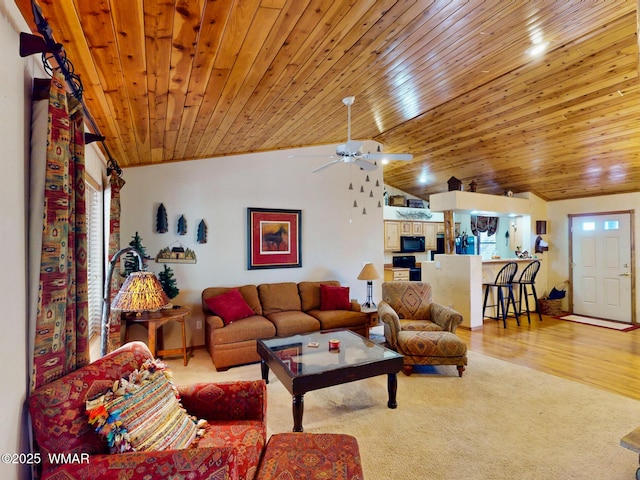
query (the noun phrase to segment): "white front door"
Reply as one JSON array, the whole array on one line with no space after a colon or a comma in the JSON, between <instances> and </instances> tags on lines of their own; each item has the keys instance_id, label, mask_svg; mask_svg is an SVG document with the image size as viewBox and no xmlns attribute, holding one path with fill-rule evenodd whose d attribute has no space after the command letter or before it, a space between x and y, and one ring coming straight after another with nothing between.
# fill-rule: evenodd
<instances>
[{"instance_id":1,"label":"white front door","mask_svg":"<svg viewBox=\"0 0 640 480\"><path fill-rule=\"evenodd\" d=\"M615 212L615 213L570 217L572 245L573 314L632 323L631 297L632 272L631 251L631 214L626 212Z\"/></svg>"}]
</instances>

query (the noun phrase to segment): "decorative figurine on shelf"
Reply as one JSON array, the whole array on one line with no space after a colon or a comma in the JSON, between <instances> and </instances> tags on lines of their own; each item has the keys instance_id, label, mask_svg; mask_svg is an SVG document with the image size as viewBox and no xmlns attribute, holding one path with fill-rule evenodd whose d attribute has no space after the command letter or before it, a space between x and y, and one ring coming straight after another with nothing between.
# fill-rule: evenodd
<instances>
[{"instance_id":1,"label":"decorative figurine on shelf","mask_svg":"<svg viewBox=\"0 0 640 480\"><path fill-rule=\"evenodd\" d=\"M207 233L208 229L206 223L202 219L198 226L197 233L197 242L201 244L207 243Z\"/></svg>"},{"instance_id":2,"label":"decorative figurine on shelf","mask_svg":"<svg viewBox=\"0 0 640 480\"><path fill-rule=\"evenodd\" d=\"M462 190L462 182L458 179L456 177L452 176L448 181L448 189L449 191Z\"/></svg>"},{"instance_id":3,"label":"decorative figurine on shelf","mask_svg":"<svg viewBox=\"0 0 640 480\"><path fill-rule=\"evenodd\" d=\"M181 215L178 221L177 232L180 235L185 235L187 232L187 222L184 216L185 215Z\"/></svg>"},{"instance_id":4,"label":"decorative figurine on shelf","mask_svg":"<svg viewBox=\"0 0 640 480\"><path fill-rule=\"evenodd\" d=\"M156 218L156 229L157 233L166 233L168 230L168 219L166 209L162 203L158 207Z\"/></svg>"},{"instance_id":5,"label":"decorative figurine on shelf","mask_svg":"<svg viewBox=\"0 0 640 480\"><path fill-rule=\"evenodd\" d=\"M476 192L477 184L473 179L469 185L469 191L472 192Z\"/></svg>"}]
</instances>

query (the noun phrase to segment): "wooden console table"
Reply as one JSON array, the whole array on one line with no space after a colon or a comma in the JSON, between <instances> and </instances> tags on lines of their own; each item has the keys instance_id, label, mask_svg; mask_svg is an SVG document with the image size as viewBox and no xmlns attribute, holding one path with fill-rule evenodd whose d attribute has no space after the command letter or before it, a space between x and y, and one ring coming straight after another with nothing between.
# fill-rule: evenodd
<instances>
[{"instance_id":1,"label":"wooden console table","mask_svg":"<svg viewBox=\"0 0 640 480\"><path fill-rule=\"evenodd\" d=\"M143 313L139 315L128 313L123 313L122 318L126 324L126 333L125 337L127 342L129 341L129 324L142 324L148 329L148 346L153 356L169 356L182 354L185 367L187 364L187 352L186 343L185 320L190 313L189 307L178 307L151 313ZM182 334L182 349L157 350L158 335L158 331L162 326L171 321L180 323Z\"/></svg>"}]
</instances>

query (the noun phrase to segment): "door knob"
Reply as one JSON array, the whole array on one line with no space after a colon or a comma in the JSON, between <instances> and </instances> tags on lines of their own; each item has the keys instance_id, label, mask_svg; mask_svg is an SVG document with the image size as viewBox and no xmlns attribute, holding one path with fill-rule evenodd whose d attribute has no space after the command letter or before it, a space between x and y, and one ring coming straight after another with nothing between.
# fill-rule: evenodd
<instances>
[{"instance_id":1,"label":"door knob","mask_svg":"<svg viewBox=\"0 0 640 480\"><path fill-rule=\"evenodd\" d=\"M631 275L627 272L619 274L619 276L629 277Z\"/></svg>"}]
</instances>

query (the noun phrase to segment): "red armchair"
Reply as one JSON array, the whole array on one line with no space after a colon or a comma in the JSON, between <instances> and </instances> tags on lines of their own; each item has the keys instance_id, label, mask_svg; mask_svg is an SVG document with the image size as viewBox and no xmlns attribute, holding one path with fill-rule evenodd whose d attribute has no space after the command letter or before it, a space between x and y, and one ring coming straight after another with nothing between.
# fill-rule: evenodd
<instances>
[{"instance_id":1,"label":"red armchair","mask_svg":"<svg viewBox=\"0 0 640 480\"><path fill-rule=\"evenodd\" d=\"M209 422L205 433L192 447L182 450L110 454L106 443L88 422L85 406L87 400L111 387L114 381L130 373L152 356L145 343L132 342L98 360L34 391L28 401L36 443L42 460L41 475L43 479L138 479L156 478L189 479L230 479L249 480L254 479L266 439L266 385L262 380L221 383L205 383L178 387L183 405L188 413ZM53 454L66 454L62 458Z\"/></svg>"}]
</instances>

